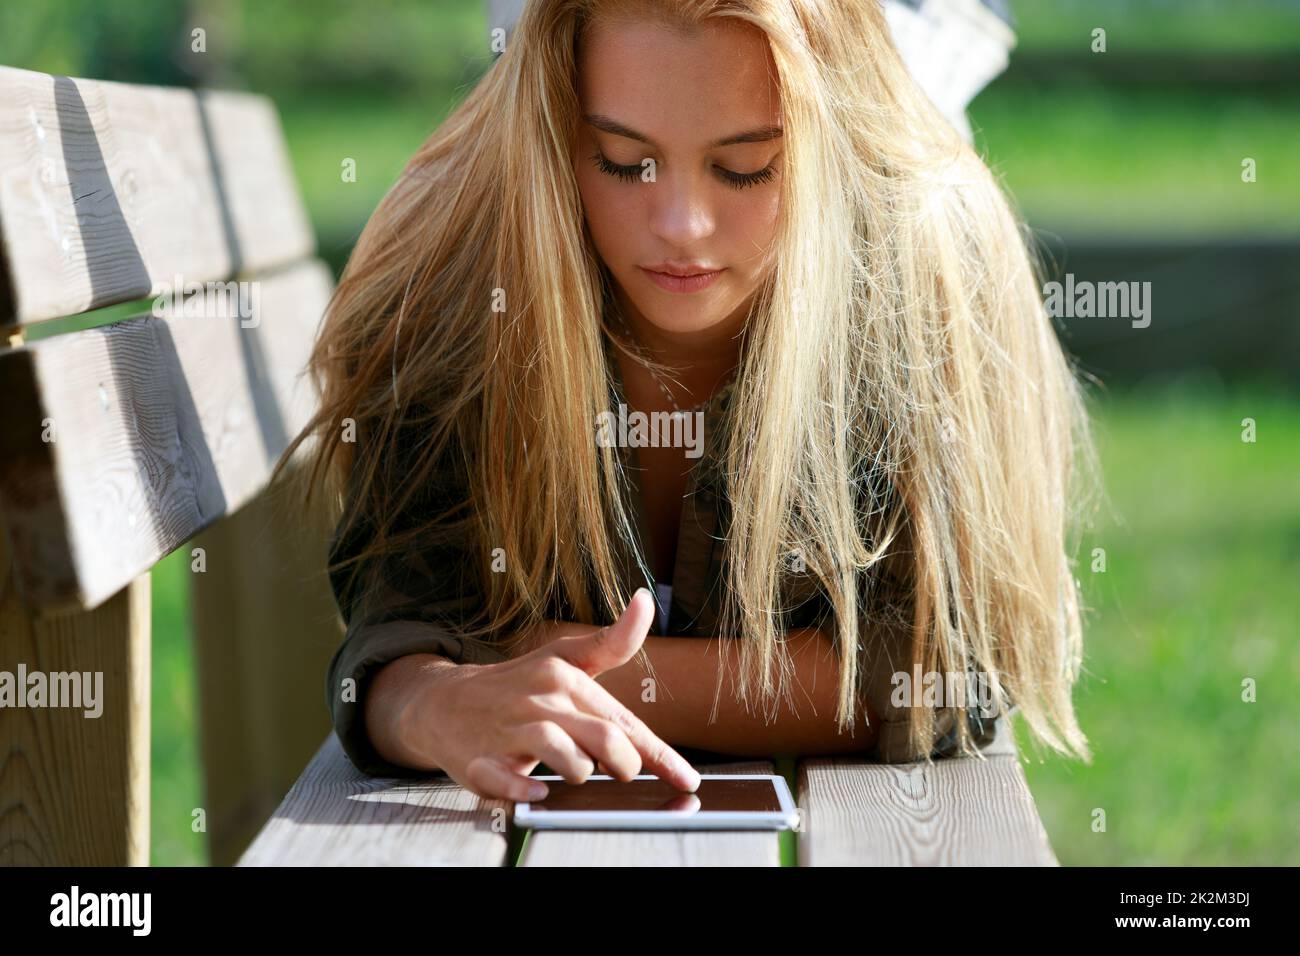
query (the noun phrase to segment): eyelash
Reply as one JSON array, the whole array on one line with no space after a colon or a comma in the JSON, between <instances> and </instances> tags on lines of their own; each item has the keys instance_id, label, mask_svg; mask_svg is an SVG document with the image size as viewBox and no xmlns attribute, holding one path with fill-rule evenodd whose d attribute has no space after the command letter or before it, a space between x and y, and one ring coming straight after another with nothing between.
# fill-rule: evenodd
<instances>
[{"instance_id":1,"label":"eyelash","mask_svg":"<svg viewBox=\"0 0 1300 956\"><path fill-rule=\"evenodd\" d=\"M770 165L762 169L749 174L736 173L721 167L714 167L727 184L738 190L769 182L775 177L775 167ZM590 157L600 171L628 182L634 182L640 178L643 167L639 165L627 166L613 163L598 151Z\"/></svg>"}]
</instances>

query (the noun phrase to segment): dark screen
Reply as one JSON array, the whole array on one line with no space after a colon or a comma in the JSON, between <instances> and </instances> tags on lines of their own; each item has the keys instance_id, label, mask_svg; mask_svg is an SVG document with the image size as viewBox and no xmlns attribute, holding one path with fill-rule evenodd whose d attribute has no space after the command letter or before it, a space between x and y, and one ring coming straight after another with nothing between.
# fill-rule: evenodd
<instances>
[{"instance_id":1,"label":"dark screen","mask_svg":"<svg viewBox=\"0 0 1300 956\"><path fill-rule=\"evenodd\" d=\"M781 808L773 782L765 778L743 779L703 779L696 793L685 793L658 778L623 782L616 780L589 780L581 784L570 784L564 781L544 781L549 789L546 799L529 804L534 811L681 811L710 812L725 811L778 812Z\"/></svg>"}]
</instances>

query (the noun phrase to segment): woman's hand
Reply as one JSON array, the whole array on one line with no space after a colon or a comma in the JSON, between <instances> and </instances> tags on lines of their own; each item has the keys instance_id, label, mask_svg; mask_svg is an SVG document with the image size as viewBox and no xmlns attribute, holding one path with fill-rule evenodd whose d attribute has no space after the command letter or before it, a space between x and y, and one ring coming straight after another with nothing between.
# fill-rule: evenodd
<instances>
[{"instance_id":1,"label":"woman's hand","mask_svg":"<svg viewBox=\"0 0 1300 956\"><path fill-rule=\"evenodd\" d=\"M546 785L526 776L541 761L570 783L581 783L596 771L596 762L611 775L626 782L644 768L684 791L696 791L700 775L676 752L594 679L602 672L625 664L641 648L656 610L648 590L639 589L615 624L595 630L586 625L581 636L557 636L506 662L487 665L460 665L451 669L411 706L410 739L428 739L431 758L460 785L485 798L524 801L542 799Z\"/></svg>"}]
</instances>

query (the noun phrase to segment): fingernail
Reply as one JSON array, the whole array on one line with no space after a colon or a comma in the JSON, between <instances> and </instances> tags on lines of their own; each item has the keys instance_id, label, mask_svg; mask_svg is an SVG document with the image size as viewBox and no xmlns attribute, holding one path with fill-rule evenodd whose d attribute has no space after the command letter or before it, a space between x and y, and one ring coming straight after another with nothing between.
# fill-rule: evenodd
<instances>
[{"instance_id":1,"label":"fingernail","mask_svg":"<svg viewBox=\"0 0 1300 956\"><path fill-rule=\"evenodd\" d=\"M534 784L530 786L528 793L529 799L534 801L543 799L547 793L547 788L542 784Z\"/></svg>"}]
</instances>

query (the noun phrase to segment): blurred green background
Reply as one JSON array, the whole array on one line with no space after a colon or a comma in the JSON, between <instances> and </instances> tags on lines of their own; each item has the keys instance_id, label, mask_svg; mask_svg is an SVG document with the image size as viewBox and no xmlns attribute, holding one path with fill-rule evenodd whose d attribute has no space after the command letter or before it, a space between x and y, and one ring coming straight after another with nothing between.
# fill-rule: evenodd
<instances>
[{"instance_id":1,"label":"blurred green background","mask_svg":"<svg viewBox=\"0 0 1300 956\"><path fill-rule=\"evenodd\" d=\"M1012 1L1018 41L1010 69L980 94L969 110L979 149L998 173L1057 265L1107 280L1156 278L1151 329L1097 328L1098 319L1061 326L1062 338L1087 374L1107 498L1081 543L1079 572L1089 602L1084 679L1075 693L1079 717L1097 755L1090 766L1041 753L1017 726L1029 781L1062 864L1279 864L1300 861L1300 642L1300 336L1300 3L1259 0ZM473 0L290 3L285 0L141 0L120 4L65 0L0 6L0 64L45 72L134 82L248 88L274 98L323 255L338 269L369 214L414 151L491 62L485 7ZM153 862L161 865L206 863L204 838L190 831L191 809L202 804L185 555L179 548L154 571ZM1091 30L1106 27L1108 52L1090 52ZM193 26L205 28L207 53L190 52ZM1257 160L1257 182L1241 182L1242 158ZM1242 703L1241 682L1258 681L1258 703ZM357 182L341 181L343 159L356 160ZM1106 550L1106 571L1091 571L1095 548ZM1256 441L1242 441L1244 419L1255 421ZM1106 812L1106 832L1091 828L1096 808Z\"/></svg>"}]
</instances>

